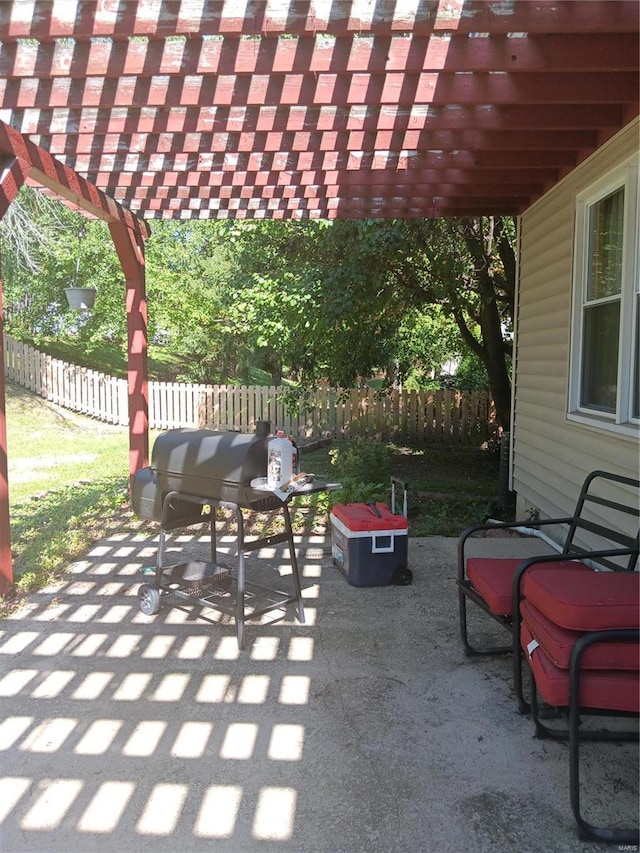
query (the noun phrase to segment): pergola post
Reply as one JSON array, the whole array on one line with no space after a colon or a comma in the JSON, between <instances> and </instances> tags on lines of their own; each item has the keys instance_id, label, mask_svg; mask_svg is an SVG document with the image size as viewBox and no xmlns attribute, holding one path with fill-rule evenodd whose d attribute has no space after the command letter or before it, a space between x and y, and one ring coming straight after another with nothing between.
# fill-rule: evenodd
<instances>
[{"instance_id":1,"label":"pergola post","mask_svg":"<svg viewBox=\"0 0 640 853\"><path fill-rule=\"evenodd\" d=\"M148 375L147 304L145 286L145 266L144 243L141 235L120 223L109 223L109 227L126 280L126 301L128 344L128 403L129 425L129 472L131 480L136 472L147 464L149 454Z\"/></svg>"},{"instance_id":2,"label":"pergola post","mask_svg":"<svg viewBox=\"0 0 640 853\"><path fill-rule=\"evenodd\" d=\"M3 283L0 262L0 596L4 595L13 585L13 568L11 550L8 467L5 386L4 341Z\"/></svg>"},{"instance_id":3,"label":"pergola post","mask_svg":"<svg viewBox=\"0 0 640 853\"><path fill-rule=\"evenodd\" d=\"M6 414L6 400L4 350L4 321L2 265L0 256L0 596L4 595L13 585L13 567L11 549L8 466L8 452ZM0 218L1 220L25 180L27 167L15 157L8 156L0 159Z\"/></svg>"},{"instance_id":4,"label":"pergola post","mask_svg":"<svg viewBox=\"0 0 640 853\"><path fill-rule=\"evenodd\" d=\"M126 280L126 298L128 333L129 383L128 401L130 429L130 476L146 464L148 457L148 421L147 308L145 289L144 241L150 232L146 224L72 170L65 166L4 122L0 121L0 220L27 179L46 188L68 204L108 223ZM4 365L2 278L0 268L0 597L14 585L10 541L10 525Z\"/></svg>"}]
</instances>

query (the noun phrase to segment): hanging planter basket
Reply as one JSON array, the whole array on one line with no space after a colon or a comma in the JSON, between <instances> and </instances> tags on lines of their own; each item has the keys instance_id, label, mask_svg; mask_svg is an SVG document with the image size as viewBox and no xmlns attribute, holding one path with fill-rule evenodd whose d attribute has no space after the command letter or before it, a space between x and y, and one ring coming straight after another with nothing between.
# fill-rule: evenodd
<instances>
[{"instance_id":1,"label":"hanging planter basket","mask_svg":"<svg viewBox=\"0 0 640 853\"><path fill-rule=\"evenodd\" d=\"M94 308L96 289L91 287L67 287L65 291L70 309L87 310Z\"/></svg>"}]
</instances>

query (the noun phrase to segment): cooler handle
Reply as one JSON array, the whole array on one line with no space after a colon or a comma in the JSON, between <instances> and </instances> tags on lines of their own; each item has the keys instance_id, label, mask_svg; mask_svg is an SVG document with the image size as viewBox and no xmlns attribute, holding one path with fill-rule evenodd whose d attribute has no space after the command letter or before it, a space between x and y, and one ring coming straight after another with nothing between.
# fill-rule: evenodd
<instances>
[{"instance_id":1,"label":"cooler handle","mask_svg":"<svg viewBox=\"0 0 640 853\"><path fill-rule=\"evenodd\" d=\"M396 484L403 488L403 504L402 515L406 518L408 514L408 503L407 499L408 487L408 483L395 477L391 477L391 511L394 515L396 512Z\"/></svg>"},{"instance_id":2,"label":"cooler handle","mask_svg":"<svg viewBox=\"0 0 640 853\"><path fill-rule=\"evenodd\" d=\"M372 553L377 554L390 553L394 552L394 543L395 535L386 533L378 535L374 533L372 536ZM390 544L377 544L378 539L387 541Z\"/></svg>"}]
</instances>

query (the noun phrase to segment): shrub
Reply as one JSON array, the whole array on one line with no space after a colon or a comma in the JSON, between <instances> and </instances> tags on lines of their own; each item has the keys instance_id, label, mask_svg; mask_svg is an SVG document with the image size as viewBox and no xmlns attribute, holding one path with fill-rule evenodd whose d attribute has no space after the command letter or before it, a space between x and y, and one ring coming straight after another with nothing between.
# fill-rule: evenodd
<instances>
[{"instance_id":1,"label":"shrub","mask_svg":"<svg viewBox=\"0 0 640 853\"><path fill-rule=\"evenodd\" d=\"M329 451L331 463L338 471L338 478L343 487L339 491L332 493L333 503L368 502L374 500L388 500L389 484L391 474L393 453L388 445L378 442L356 439L338 448L334 448Z\"/></svg>"}]
</instances>

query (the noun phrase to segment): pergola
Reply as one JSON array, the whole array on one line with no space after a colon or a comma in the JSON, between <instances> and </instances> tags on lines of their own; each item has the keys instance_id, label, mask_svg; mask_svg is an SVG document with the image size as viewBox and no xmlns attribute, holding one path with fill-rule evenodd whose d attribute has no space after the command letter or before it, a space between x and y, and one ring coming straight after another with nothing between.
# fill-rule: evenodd
<instances>
[{"instance_id":1,"label":"pergola","mask_svg":"<svg viewBox=\"0 0 640 853\"><path fill-rule=\"evenodd\" d=\"M144 464L146 452L146 308L144 292L144 239L148 232L141 219L271 218L276 219L451 217L520 214L639 112L639 0L139 0L18 0L0 6L0 216L25 179L108 221L127 278L132 469ZM5 438L0 433L0 487L0 535L8 543ZM0 575L10 573L9 545L0 550Z\"/></svg>"},{"instance_id":2,"label":"pergola","mask_svg":"<svg viewBox=\"0 0 640 853\"><path fill-rule=\"evenodd\" d=\"M22 0L0 4L0 118L140 217L209 218L425 217L518 214L638 112L638 0L223 0Z\"/></svg>"}]
</instances>

